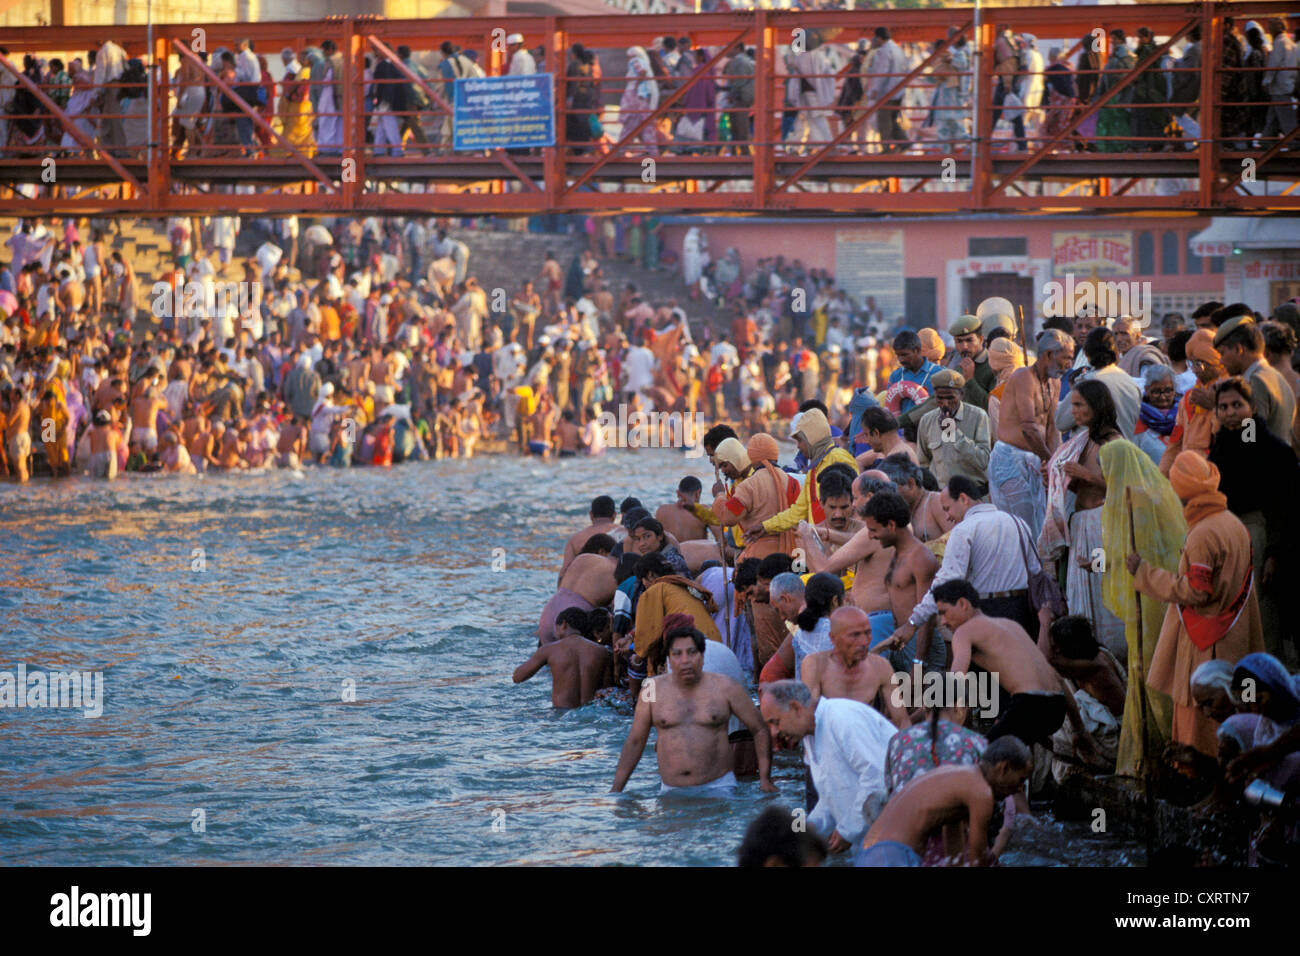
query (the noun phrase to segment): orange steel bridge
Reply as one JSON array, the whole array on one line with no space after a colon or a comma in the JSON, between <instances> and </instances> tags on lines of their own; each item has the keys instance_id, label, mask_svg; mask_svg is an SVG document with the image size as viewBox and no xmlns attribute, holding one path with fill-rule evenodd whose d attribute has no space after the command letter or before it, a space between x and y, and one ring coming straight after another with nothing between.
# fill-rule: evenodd
<instances>
[{"instance_id":1,"label":"orange steel bridge","mask_svg":"<svg viewBox=\"0 0 1300 956\"><path fill-rule=\"evenodd\" d=\"M700 15L392 20L359 17L293 22L18 28L0 32L0 67L37 108L7 117L11 133L0 149L0 209L12 215L341 214L525 215L549 212L605 213L643 211L864 216L979 212L1250 213L1300 212L1300 126L1283 135L1243 138L1235 118L1264 104L1244 97L1252 78L1272 71L1223 66L1225 32L1288 14L1284 2L1241 2L1116 6L830 12L768 11ZM433 55L445 40L475 51L488 77L506 73L505 33L521 32L529 48L544 48L536 69L554 75L556 145L528 150L455 152L442 136L451 123L450 90L434 64L425 80L397 57L398 46ZM1036 36L1043 59L1059 45L1072 65L1086 42L1106 61L1113 30L1152 29L1155 46L1131 71L1104 76L1108 89L1087 103L1042 104L1023 141L997 122L995 44L1002 24ZM247 35L279 73L280 51L335 42L344 65L334 85L342 142L332 155L295 136L276 117L283 85L272 82L267 106L223 79L198 53L228 48ZM886 93L846 111L787 105L788 57L796 47L824 43L837 92L848 77L852 49L881 25L917 52L907 72L889 74ZM112 84L120 112L70 116L67 95L23 76L24 55L85 59L107 36L148 67L146 85ZM690 37L702 61L691 75L662 84L657 109L620 114L627 48L667 35ZM722 67L742 45L754 50L752 132L745 142L718 133L724 108L695 105L692 89L722 79ZM423 92L429 105L401 113L401 123L420 130L397 151L374 145L375 85L362 77L367 61L392 63L402 81ZM1155 71L1184 97L1156 106L1161 123L1184 116L1182 131L1133 122L1123 135L1098 136L1093 126L1108 113L1136 116L1130 97ZM605 71L594 107L574 108L567 53L576 42L597 53ZM183 76L203 87L205 104L189 140L174 113ZM703 142L674 138L673 121L707 115L714 133ZM1200 35L1201 66L1181 68L1160 57ZM106 147L100 130L116 116L132 133L120 146ZM598 143L567 135L598 115L606 133ZM249 148L230 141L229 128L243 120L256 137ZM961 37L964 42L969 69L954 68L951 53ZM1104 79L1096 69L1075 74L1075 82ZM201 134L225 123L226 137ZM941 82L957 94L935 99Z\"/></svg>"}]
</instances>

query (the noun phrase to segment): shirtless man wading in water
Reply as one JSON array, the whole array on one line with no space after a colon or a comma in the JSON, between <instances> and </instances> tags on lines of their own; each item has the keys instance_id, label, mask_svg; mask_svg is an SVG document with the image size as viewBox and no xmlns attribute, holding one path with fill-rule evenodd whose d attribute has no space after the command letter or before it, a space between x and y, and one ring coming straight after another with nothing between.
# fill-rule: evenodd
<instances>
[{"instance_id":1,"label":"shirtless man wading in water","mask_svg":"<svg viewBox=\"0 0 1300 956\"><path fill-rule=\"evenodd\" d=\"M767 727L744 687L727 677L703 671L705 636L696 629L670 631L664 638L667 658L671 663L671 672L646 681L639 696L633 724L623 747L611 792L622 792L642 755L653 725L658 731L657 754L663 794L674 791L687 795L728 796L736 785L728 736L728 721L733 714L747 726L754 737L761 791L777 792L770 778L771 746Z\"/></svg>"},{"instance_id":2,"label":"shirtless man wading in water","mask_svg":"<svg viewBox=\"0 0 1300 956\"><path fill-rule=\"evenodd\" d=\"M1020 792L1032 768L1031 751L1021 740L1008 736L990 743L976 766L940 766L919 775L895 793L868 831L854 858L855 866L888 867L920 866L922 851L931 832L940 827L964 823L968 825L966 863L975 866L987 865L995 861L997 852L1007 842L1001 833L994 853L987 852L987 831L996 800Z\"/></svg>"}]
</instances>

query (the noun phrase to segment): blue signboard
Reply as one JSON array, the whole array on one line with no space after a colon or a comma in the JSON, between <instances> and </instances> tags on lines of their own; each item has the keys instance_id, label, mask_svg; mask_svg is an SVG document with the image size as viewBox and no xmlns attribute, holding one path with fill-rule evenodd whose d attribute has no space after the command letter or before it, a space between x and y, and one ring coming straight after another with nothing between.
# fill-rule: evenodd
<instances>
[{"instance_id":1,"label":"blue signboard","mask_svg":"<svg viewBox=\"0 0 1300 956\"><path fill-rule=\"evenodd\" d=\"M454 151L476 151L488 149L551 146L555 144L555 119L553 77L548 73L480 78L463 78L454 80Z\"/></svg>"}]
</instances>

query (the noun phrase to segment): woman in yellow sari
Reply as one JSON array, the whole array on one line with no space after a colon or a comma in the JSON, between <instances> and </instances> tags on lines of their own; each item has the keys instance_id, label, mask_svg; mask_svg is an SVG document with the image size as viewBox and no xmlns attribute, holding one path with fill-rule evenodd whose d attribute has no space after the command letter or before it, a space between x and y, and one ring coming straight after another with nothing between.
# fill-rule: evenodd
<instances>
[{"instance_id":1,"label":"woman in yellow sari","mask_svg":"<svg viewBox=\"0 0 1300 956\"><path fill-rule=\"evenodd\" d=\"M310 68L298 62L292 51L287 48L281 53L286 69L281 83L282 91L279 103L279 118L282 135L307 157L314 157L316 150L316 144L313 137L312 106L309 94L310 88Z\"/></svg>"},{"instance_id":2,"label":"woman in yellow sari","mask_svg":"<svg viewBox=\"0 0 1300 956\"><path fill-rule=\"evenodd\" d=\"M1128 650L1128 690L1121 727L1116 774L1135 778L1152 769L1171 733L1172 699L1147 685L1147 678L1166 611L1164 603L1137 592L1134 581L1125 564L1125 556L1135 550L1152 566L1176 574L1188 530L1180 499L1148 455L1129 440L1115 439L1102 446L1098 457L1106 482L1106 498L1102 508L1102 539L1105 561L1102 591L1103 604L1124 623Z\"/></svg>"}]
</instances>

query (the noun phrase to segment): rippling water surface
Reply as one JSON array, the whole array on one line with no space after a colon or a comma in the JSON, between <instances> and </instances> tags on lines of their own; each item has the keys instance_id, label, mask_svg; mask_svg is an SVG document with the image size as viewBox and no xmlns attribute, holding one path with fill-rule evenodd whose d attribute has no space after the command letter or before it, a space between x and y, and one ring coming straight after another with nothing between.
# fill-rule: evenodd
<instances>
[{"instance_id":1,"label":"rippling water surface","mask_svg":"<svg viewBox=\"0 0 1300 956\"><path fill-rule=\"evenodd\" d=\"M372 469L182 478L132 475L111 485L84 480L0 487L0 669L104 671L104 712L95 720L71 710L0 709L0 862L101 865L228 863L357 864L730 864L747 823L766 802L754 783L743 783L737 800L676 805L657 799L658 779L650 746L623 797L606 795L629 719L603 703L564 713L552 710L547 671L516 687L510 672L534 650L537 613L554 588L559 553L595 494L638 495L651 509L668 500L687 471L712 482L707 462L663 450L549 464L506 457ZM1085 827L1046 820L1007 860L1024 864L1129 863L1132 847L1097 842ZM802 766L788 754L778 756L774 777L788 806L803 799ZM343 703L345 681L355 682L356 703Z\"/></svg>"}]
</instances>

